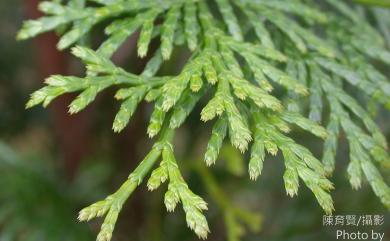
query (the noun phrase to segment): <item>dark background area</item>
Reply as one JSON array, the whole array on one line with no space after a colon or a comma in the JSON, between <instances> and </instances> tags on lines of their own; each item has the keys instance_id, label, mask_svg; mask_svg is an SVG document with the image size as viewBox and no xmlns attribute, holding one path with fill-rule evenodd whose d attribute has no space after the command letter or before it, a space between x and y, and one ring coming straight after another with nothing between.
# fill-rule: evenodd
<instances>
[{"instance_id":1,"label":"dark background area","mask_svg":"<svg viewBox=\"0 0 390 241\"><path fill-rule=\"evenodd\" d=\"M112 97L115 90L110 90L99 96L95 102L80 114L70 116L67 112L67 106L75 96L69 95L61 97L45 110L40 107L29 110L24 108L30 93L42 86L45 78L52 74L82 75L84 70L81 64L66 51L60 53L54 48L58 38L52 33L24 42L15 42L15 36L24 19L39 17L36 7L38 0L0 0L0 7L0 241L29 240L67 240L71 241L94 240L101 224L101 220L84 223L77 223L77 213L83 207L106 196L117 189L147 152L152 142L146 135L146 127L152 106L143 103L126 129L120 134L112 133L111 123L119 106ZM242 160L234 149L227 145L218 164L210 169L221 188L235 205L262 214L261 232L244 235L243 240L292 241L323 241L336 240L335 228L322 226L323 213L311 192L302 185L298 196L292 199L286 196L283 183L283 160L279 157L266 159L262 176L255 182L250 181L247 173L232 173L226 170L224 163L237 160L246 166L247 156ZM125 205L117 224L113 239L122 241L137 240L167 241L180 240L197 240L196 236L186 227L183 211L179 208L173 213L167 213L164 206L162 189L149 193L145 185L141 185ZM200 125L199 108L178 132L175 149L178 161L183 163L186 179L193 190L200 194L209 204L209 209L206 213L211 230L210 241L227 240L221 212L203 186L200 178L186 162L200 162L210 133L210 125ZM377 227L361 227L350 230L385 232L385 240L390 240L390 216L366 183L358 192L351 189L346 176L346 166L348 159L348 151L345 140L341 137L336 170L332 179L336 188L333 194L336 210L334 215L375 215L385 215L385 224ZM134 58L135 35L114 57L114 61L137 73L142 66L142 62ZM298 131L295 135L298 141L310 147L317 157L321 157L321 141ZM384 111L378 117L380 126L388 138L390 129L389 114ZM385 173L388 182L389 173Z\"/></svg>"}]
</instances>

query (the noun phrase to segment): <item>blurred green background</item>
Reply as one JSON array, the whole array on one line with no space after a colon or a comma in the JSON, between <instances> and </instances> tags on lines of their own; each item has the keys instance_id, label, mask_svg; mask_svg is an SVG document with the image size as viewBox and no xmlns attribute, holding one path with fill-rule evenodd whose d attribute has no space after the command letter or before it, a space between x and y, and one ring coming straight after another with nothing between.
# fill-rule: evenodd
<instances>
[{"instance_id":1,"label":"blurred green background","mask_svg":"<svg viewBox=\"0 0 390 241\"><path fill-rule=\"evenodd\" d=\"M51 241L75 241L94 240L99 229L101 220L85 223L77 223L77 212L83 207L115 191L146 153L152 142L146 136L146 124L152 107L143 103L125 132L115 135L111 130L111 124L118 105L112 98L114 90L106 92L81 114L69 116L66 108L73 96L61 97L46 110L39 108L25 110L24 106L31 92L42 86L43 80L51 74L67 74L80 75L84 72L81 64L66 53L60 53L55 50L56 38L54 34L47 34L29 42L15 42L15 35L25 18L34 18L40 15L35 9L38 0L0 0L0 241L28 240ZM246 173L245 160L234 150L226 144L216 166L209 169L220 188L235 206L261 214L261 228L259 232L248 232L241 240L294 241L323 241L336 240L335 228L322 226L323 213L308 189L304 187L300 188L299 196L292 199L286 196L282 180L283 163L280 157L267 158L262 176L255 182L250 181ZM163 196L161 190L150 193L143 184L128 201L121 214L112 240L129 241L151 241L198 240L186 226L183 211L178 209L175 213L167 213L163 204ZM176 149L178 160L182 163L189 185L209 203L207 215L212 232L208 240L213 241L226 240L226 232L220 207L215 202L212 195L203 185L202 171L194 171L191 162L202 162L202 155L210 133L210 125L199 125L199 108L178 132ZM385 215L385 225L372 228L377 232L386 232L384 240L390 240L390 216L367 185L355 192L351 189L346 176L346 167L348 151L342 136L336 170L332 180L337 188L333 193L336 210L335 215L348 215L376 214ZM130 39L114 58L116 62L135 72L140 71L142 64L134 58L134 39ZM298 141L310 147L317 156L321 157L321 143L316 139L299 132L294 134ZM390 133L390 117L388 112L382 111L378 117L379 124L388 138ZM177 65L165 67L175 69L186 58L186 53L176 53ZM356 231L370 231L371 227L359 227ZM388 184L390 174L386 174Z\"/></svg>"}]
</instances>

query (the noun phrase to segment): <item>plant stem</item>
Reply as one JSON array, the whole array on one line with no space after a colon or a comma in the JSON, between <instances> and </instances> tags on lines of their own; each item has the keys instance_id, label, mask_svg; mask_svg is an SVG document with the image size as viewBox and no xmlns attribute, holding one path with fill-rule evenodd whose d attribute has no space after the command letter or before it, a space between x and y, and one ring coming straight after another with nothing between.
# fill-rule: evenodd
<instances>
[{"instance_id":1,"label":"plant stem","mask_svg":"<svg viewBox=\"0 0 390 241\"><path fill-rule=\"evenodd\" d=\"M353 0L354 2L362 4L377 6L390 8L390 1L388 0Z\"/></svg>"}]
</instances>

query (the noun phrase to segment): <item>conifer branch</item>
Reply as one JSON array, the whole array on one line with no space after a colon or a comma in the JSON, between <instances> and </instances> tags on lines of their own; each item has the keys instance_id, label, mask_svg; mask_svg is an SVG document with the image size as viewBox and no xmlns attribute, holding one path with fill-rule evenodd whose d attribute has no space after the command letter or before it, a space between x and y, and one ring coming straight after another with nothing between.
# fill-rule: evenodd
<instances>
[{"instance_id":1,"label":"conifer branch","mask_svg":"<svg viewBox=\"0 0 390 241\"><path fill-rule=\"evenodd\" d=\"M106 215L98 240L110 241L116 220L124 202L142 181L161 155L163 160L153 171L146 186L152 191L165 182L169 182L164 201L168 211L173 211L180 201L183 205L188 226L201 238L207 238L209 227L203 212L208 207L204 201L190 190L179 169L180 162L176 161L169 133L182 126L197 104L204 106L199 116L203 122L215 120L204 157L206 164L211 165L217 161L224 140L227 136L233 146L242 152L251 151L248 169L250 179L255 180L260 176L268 153L274 156L280 151L284 159L285 170L283 177L287 195L294 196L298 193L300 179L312 192L325 213L333 212L333 202L329 193L334 185L328 180L335 167L335 159L340 132L345 131L350 150L350 163L347 169L349 180L354 189L359 188L365 178L384 205L390 209L390 189L376 166L387 169L390 165L386 139L370 114L346 86L355 88L364 97L372 99L372 105L382 105L390 110L390 85L386 76L369 61L381 62L385 66L390 65L390 54L382 34L389 40L387 28L390 24L378 19L379 31L345 1L327 0L320 3L295 0L260 1L256 0L199 0L195 1L173 0L145 1L141 0L91 0L83 7L73 3L42 2L39 9L47 15L39 19L26 21L18 35L17 39L26 39L48 31L65 29L57 48L63 49L80 44L79 40L99 24L108 23L104 30L107 37L96 50L83 46L72 47L72 53L82 60L88 70L85 77L55 75L46 79L46 86L34 92L26 106L30 107L40 104L47 106L56 98L66 93L76 92L81 94L69 105L69 113L77 113L93 102L99 93L110 87L118 88L115 97L121 104L113 124L113 130L118 133L126 127L139 104L144 100L155 103L147 131L148 137L161 136L144 160L117 192L81 211L78 219L85 220ZM138 57L149 55L151 39L158 38L161 43L148 62L142 73L137 76L112 63L110 59L127 38L140 30L137 48ZM177 45L185 45L191 52L191 57L176 76L156 76L164 61L172 61L172 54ZM324 140L322 163L305 147L297 143L289 134L296 126ZM225 209L225 219L230 231L231 240L237 240L240 235L236 223L238 214ZM364 8L379 17L380 12ZM205 104L204 96L211 96ZM282 98L279 93L287 93Z\"/></svg>"}]
</instances>

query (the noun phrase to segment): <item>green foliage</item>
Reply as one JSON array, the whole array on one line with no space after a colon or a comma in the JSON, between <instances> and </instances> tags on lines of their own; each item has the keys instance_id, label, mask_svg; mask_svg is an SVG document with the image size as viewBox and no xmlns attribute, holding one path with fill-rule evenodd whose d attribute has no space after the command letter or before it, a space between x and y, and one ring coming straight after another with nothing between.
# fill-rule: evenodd
<instances>
[{"instance_id":1,"label":"green foliage","mask_svg":"<svg viewBox=\"0 0 390 241\"><path fill-rule=\"evenodd\" d=\"M329 192L334 187L328 179L335 167L335 158L341 129L345 132L350 148L350 162L347 172L353 189L360 187L364 177L385 206L390 209L390 190L374 162L385 168L390 168L390 159L385 138L371 116L353 95L358 92L378 104L390 108L390 86L386 77L369 60L381 62L387 67L390 62L390 53L385 47L385 39L389 43L388 24L380 19L381 10L363 9L356 10L354 5L338 0L326 0L321 4L300 0L273 0L267 1L245 0L186 1L181 0L145 1L137 0L94 0L92 4L81 8L71 3L42 2L39 7L47 16L34 20L27 21L18 35L18 39L26 39L51 30L65 29L58 46L61 50L75 44L97 24L109 22L105 32L107 37L96 51L86 47L74 46L72 53L86 64L87 72L86 77L52 76L46 80L46 86L33 93L27 107L42 104L46 106L57 97L65 93L76 92L81 93L69 106L69 113L77 113L91 103L102 90L113 86L119 89L115 97L122 103L113 124L114 131L118 132L124 129L142 99L155 104L148 128L148 136L153 137L159 134L160 138L150 152L115 193L81 211L79 220L88 220L106 215L98 237L99 241L110 241L122 205L153 168L161 155L163 161L152 172L147 185L152 191L168 180L168 187L164 201L168 211L173 211L178 203L182 203L188 226L201 238L206 238L209 230L203 211L207 209L206 203L189 189L179 169L180 162L175 159L171 140L175 129L181 126L197 104L205 100L201 97L212 95L200 113L200 119L205 122L216 119L205 154L205 161L208 166L216 162L224 139L228 136L232 145L242 152L251 151L248 171L251 179L256 180L261 173L266 154L276 155L280 151L284 158L285 170L283 177L287 194L291 196L297 195L300 179L310 189L326 213L332 213L333 202ZM159 38L161 43L148 62L142 74L135 75L113 64L109 57L139 28L140 34L137 45L139 57L146 57L152 38ZM163 62L171 59L175 45L186 45L193 54L177 76L156 76ZM288 135L294 125L324 140L324 152L321 163L311 152ZM230 240L238 240L240 232L235 224L237 217L230 205L223 204ZM378 30L369 23L362 11L377 17ZM203 178L210 179L207 175L203 169ZM382 38L381 31L387 39Z\"/></svg>"},{"instance_id":2,"label":"green foliage","mask_svg":"<svg viewBox=\"0 0 390 241\"><path fill-rule=\"evenodd\" d=\"M245 232L246 225L252 232L257 232L261 226L262 221L262 217L260 215L249 210L242 209L231 202L227 196L219 186L209 169L200 163L196 163L193 168L201 178L202 181L213 199L223 211L225 224L226 226L228 241L239 241Z\"/></svg>"},{"instance_id":3,"label":"green foliage","mask_svg":"<svg viewBox=\"0 0 390 241\"><path fill-rule=\"evenodd\" d=\"M8 145L0 140L0 184L4 187L0 195L1 206L0 211L0 220L1 228L0 239L6 241L31 240L31 241L52 240L81 240L79 241L91 240L93 234L85 227L83 227L74 222L74 213L81 204L89 202L98 196L105 192L103 183L107 180L110 170L109 166L97 162L93 165L88 165L88 168L82 168L79 173L75 176L72 184L66 183L64 175L60 172L58 166L52 165L51 162L41 155L34 153L20 155Z\"/></svg>"}]
</instances>

